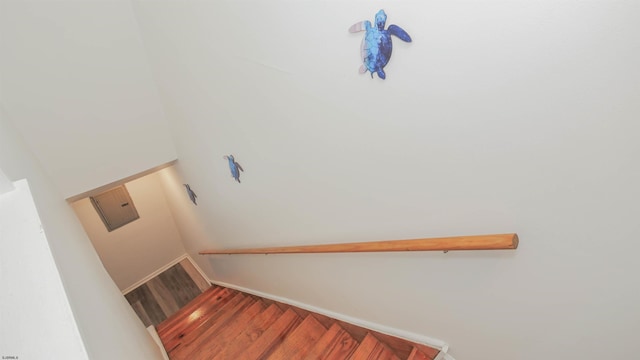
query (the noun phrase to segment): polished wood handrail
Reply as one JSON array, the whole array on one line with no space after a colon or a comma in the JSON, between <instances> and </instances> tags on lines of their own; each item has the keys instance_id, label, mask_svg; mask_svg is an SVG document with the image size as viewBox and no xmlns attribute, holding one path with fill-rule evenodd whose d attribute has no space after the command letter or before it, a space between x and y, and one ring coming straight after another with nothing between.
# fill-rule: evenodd
<instances>
[{"instance_id":1,"label":"polished wood handrail","mask_svg":"<svg viewBox=\"0 0 640 360\"><path fill-rule=\"evenodd\" d=\"M199 252L200 255L231 254L276 254L311 253L369 252L427 251L475 250L488 250L517 249L519 241L516 233L504 234L434 238L365 242L333 244L276 247L235 249L207 250Z\"/></svg>"}]
</instances>

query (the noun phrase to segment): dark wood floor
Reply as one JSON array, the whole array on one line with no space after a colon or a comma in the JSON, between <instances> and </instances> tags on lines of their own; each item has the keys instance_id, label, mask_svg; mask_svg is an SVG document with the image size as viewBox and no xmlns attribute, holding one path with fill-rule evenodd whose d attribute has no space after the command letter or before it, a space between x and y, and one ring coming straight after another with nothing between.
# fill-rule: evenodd
<instances>
[{"instance_id":1,"label":"dark wood floor","mask_svg":"<svg viewBox=\"0 0 640 360\"><path fill-rule=\"evenodd\" d=\"M210 285L195 269L188 259L184 260L168 269L139 287L126 294L125 297L146 327L152 325L156 326L183 307L207 289Z\"/></svg>"}]
</instances>

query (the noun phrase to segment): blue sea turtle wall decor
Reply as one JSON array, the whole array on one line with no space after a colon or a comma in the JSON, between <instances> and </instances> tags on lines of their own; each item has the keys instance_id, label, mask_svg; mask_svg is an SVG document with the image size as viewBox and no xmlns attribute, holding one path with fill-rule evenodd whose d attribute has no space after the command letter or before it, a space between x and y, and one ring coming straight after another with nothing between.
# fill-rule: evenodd
<instances>
[{"instance_id":1,"label":"blue sea turtle wall decor","mask_svg":"<svg viewBox=\"0 0 640 360\"><path fill-rule=\"evenodd\" d=\"M197 197L196 193L192 190L189 184L183 184L185 187L188 195L191 201L196 205L197 205Z\"/></svg>"},{"instance_id":2,"label":"blue sea turtle wall decor","mask_svg":"<svg viewBox=\"0 0 640 360\"><path fill-rule=\"evenodd\" d=\"M397 25L390 25L386 30L385 27L387 16L385 12L381 9L376 13L374 26L367 20L354 24L348 30L353 33L365 31L364 37L361 47L361 56L363 60L363 64L360 68L360 73L370 72L372 77L375 72L381 79L385 79L386 75L383 68L388 64L392 51L392 41L391 36L393 35L406 42L411 42L412 40L408 33Z\"/></svg>"},{"instance_id":3,"label":"blue sea turtle wall decor","mask_svg":"<svg viewBox=\"0 0 640 360\"><path fill-rule=\"evenodd\" d=\"M232 177L239 183L241 182L240 179L240 171L244 171L240 164L236 162L233 155L225 155L224 158L229 161L228 162Z\"/></svg>"}]
</instances>

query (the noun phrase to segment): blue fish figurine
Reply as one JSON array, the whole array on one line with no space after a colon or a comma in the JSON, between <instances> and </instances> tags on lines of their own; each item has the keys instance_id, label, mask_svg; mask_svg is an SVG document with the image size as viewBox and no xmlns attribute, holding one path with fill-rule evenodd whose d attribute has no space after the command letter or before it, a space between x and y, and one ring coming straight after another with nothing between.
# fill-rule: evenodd
<instances>
[{"instance_id":1,"label":"blue fish figurine","mask_svg":"<svg viewBox=\"0 0 640 360\"><path fill-rule=\"evenodd\" d=\"M197 205L197 200L196 202L197 197L196 193L191 189L189 184L183 184L185 187L188 195L191 201L196 205Z\"/></svg>"},{"instance_id":2,"label":"blue fish figurine","mask_svg":"<svg viewBox=\"0 0 640 360\"><path fill-rule=\"evenodd\" d=\"M224 158L229 161L228 162L231 173L233 178L239 183L241 182L240 179L240 171L244 171L240 164L236 162L233 156L234 155L225 155Z\"/></svg>"},{"instance_id":3,"label":"blue fish figurine","mask_svg":"<svg viewBox=\"0 0 640 360\"><path fill-rule=\"evenodd\" d=\"M379 10L375 16L375 26L372 26L371 22L367 20L352 25L348 30L353 33L365 31L365 35L361 47L361 56L363 60L363 64L360 68L360 73L370 72L372 79L375 72L379 78L385 79L386 75L383 69L389 61L392 53L392 35L397 37L401 40L407 42L411 42L412 40L408 33L397 25L390 25L387 30L385 27L387 16L384 10Z\"/></svg>"}]
</instances>

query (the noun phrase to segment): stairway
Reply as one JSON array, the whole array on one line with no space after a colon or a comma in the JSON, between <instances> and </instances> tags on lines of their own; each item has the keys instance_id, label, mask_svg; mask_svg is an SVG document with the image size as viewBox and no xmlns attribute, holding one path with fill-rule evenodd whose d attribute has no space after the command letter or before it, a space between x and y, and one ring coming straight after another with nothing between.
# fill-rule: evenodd
<instances>
[{"instance_id":1,"label":"stairway","mask_svg":"<svg viewBox=\"0 0 640 360\"><path fill-rule=\"evenodd\" d=\"M393 360L433 360L438 353L436 349L366 329L292 306L214 285L157 326L157 331L171 360L192 360L205 359L225 360L261 359L276 360L314 359Z\"/></svg>"}]
</instances>

